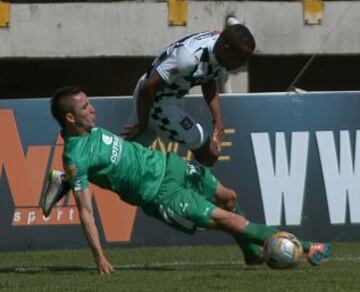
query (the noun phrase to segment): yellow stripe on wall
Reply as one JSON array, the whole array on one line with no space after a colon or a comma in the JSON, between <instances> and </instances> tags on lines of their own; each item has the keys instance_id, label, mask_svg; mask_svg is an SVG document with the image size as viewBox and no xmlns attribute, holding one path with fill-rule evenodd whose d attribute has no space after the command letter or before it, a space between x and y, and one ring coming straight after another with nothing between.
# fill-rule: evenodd
<instances>
[{"instance_id":1,"label":"yellow stripe on wall","mask_svg":"<svg viewBox=\"0 0 360 292\"><path fill-rule=\"evenodd\" d=\"M0 27L7 27L9 26L10 18L10 3L8 3L0 2Z\"/></svg>"}]
</instances>

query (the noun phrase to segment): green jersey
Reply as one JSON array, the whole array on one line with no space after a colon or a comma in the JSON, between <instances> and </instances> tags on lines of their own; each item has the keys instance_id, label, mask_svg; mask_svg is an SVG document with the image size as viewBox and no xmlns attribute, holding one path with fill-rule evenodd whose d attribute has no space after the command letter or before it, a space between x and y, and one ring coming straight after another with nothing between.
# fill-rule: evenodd
<instances>
[{"instance_id":1,"label":"green jersey","mask_svg":"<svg viewBox=\"0 0 360 292\"><path fill-rule=\"evenodd\" d=\"M88 182L120 194L122 199L131 204L136 205L142 205L151 201L156 194L164 177L166 165L166 159L164 154L159 151L153 151L136 143L126 141L120 137L104 129L98 128L93 128L88 134L81 136L64 136L65 145L63 155L63 161L67 179L68 179L74 191L82 190L88 187Z\"/></svg>"}]
</instances>

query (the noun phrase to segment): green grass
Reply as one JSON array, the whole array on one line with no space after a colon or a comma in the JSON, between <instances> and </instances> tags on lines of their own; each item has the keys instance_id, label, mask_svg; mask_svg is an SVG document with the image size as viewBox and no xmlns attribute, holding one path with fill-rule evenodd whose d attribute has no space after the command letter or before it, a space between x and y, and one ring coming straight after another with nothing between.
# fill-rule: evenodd
<instances>
[{"instance_id":1,"label":"green grass","mask_svg":"<svg viewBox=\"0 0 360 292\"><path fill-rule=\"evenodd\" d=\"M153 291L258 291L304 291L308 292L317 291L360 291L360 243L343 243L333 245L333 257L320 268L314 268L308 265L304 259L296 269L286 270L271 270L265 266L255 269L246 269L243 264L241 254L236 246L163 247L110 249L105 252L116 267L116 272L109 276L98 276L90 252L86 250L77 250L30 252L0 252L0 291Z\"/></svg>"}]
</instances>

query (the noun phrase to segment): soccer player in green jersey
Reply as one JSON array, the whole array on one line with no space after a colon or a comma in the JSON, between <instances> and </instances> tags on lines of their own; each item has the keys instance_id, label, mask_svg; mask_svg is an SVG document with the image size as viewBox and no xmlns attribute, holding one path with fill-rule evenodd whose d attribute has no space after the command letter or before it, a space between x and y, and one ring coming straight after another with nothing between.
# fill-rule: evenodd
<instances>
[{"instance_id":1,"label":"soccer player in green jersey","mask_svg":"<svg viewBox=\"0 0 360 292\"><path fill-rule=\"evenodd\" d=\"M62 128L62 135L65 141L63 156L65 175L64 180L68 182L74 194L81 222L100 274L109 274L115 269L105 255L101 246L97 227L94 219L90 193L88 188L89 182L118 193L119 198L133 205L141 207L145 214L156 218L177 229L191 234L198 228L217 229L231 234L237 241L243 249L250 245L262 246L267 239L279 230L260 224L249 222L245 217L234 211L237 205L235 192L220 183L208 168L193 165L186 162L174 153L164 153L146 148L134 142L129 142L106 130L95 127L95 110L85 93L75 87L65 87L57 90L51 101L52 114ZM303 242L303 248L311 265L319 265L322 260L330 255L330 244ZM42 199L42 205L46 214L50 213L52 207L59 199L58 193L53 191L58 189L62 179L60 175L51 175L50 180L50 187ZM245 255L245 263L261 263L262 255L256 250L249 256Z\"/></svg>"}]
</instances>

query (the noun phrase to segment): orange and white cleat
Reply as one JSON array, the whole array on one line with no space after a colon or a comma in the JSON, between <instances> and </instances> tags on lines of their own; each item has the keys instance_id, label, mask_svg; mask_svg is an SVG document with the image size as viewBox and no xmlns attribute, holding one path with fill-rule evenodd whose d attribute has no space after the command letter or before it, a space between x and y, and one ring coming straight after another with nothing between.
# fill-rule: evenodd
<instances>
[{"instance_id":1,"label":"orange and white cleat","mask_svg":"<svg viewBox=\"0 0 360 292\"><path fill-rule=\"evenodd\" d=\"M307 253L307 259L310 264L314 266L319 266L323 260L324 260L330 257L331 253L331 245L327 243L313 243Z\"/></svg>"}]
</instances>

